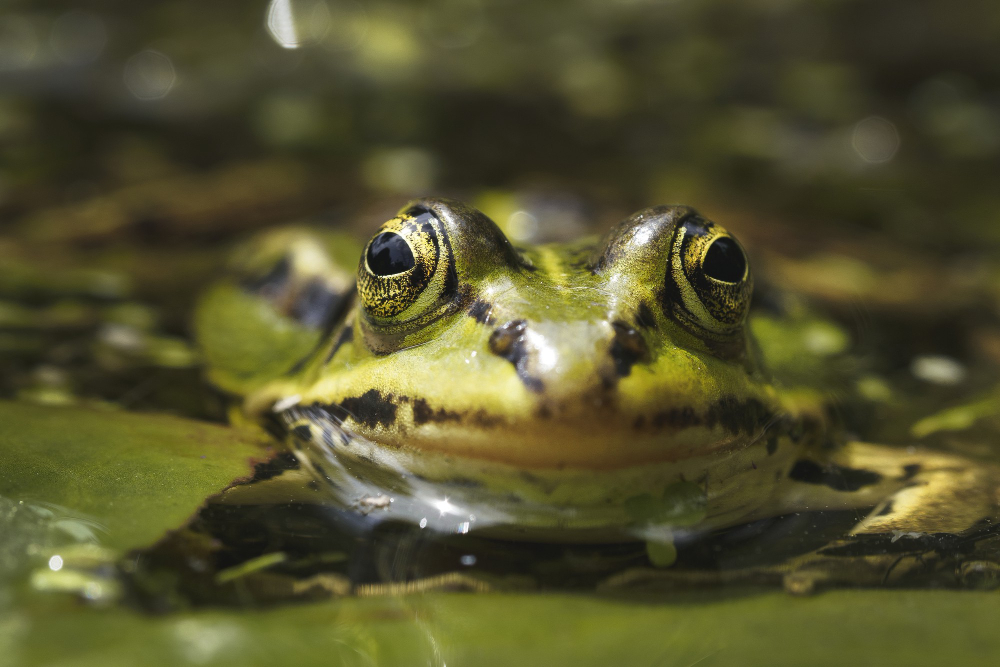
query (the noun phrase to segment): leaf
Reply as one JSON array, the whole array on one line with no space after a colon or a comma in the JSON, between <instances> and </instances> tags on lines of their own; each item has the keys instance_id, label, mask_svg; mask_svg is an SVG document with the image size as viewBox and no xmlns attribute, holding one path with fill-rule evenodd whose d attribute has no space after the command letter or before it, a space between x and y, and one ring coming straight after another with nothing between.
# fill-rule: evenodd
<instances>
[{"instance_id":1,"label":"leaf","mask_svg":"<svg viewBox=\"0 0 1000 667\"><path fill-rule=\"evenodd\" d=\"M250 475L253 462L267 458L266 439L256 433L159 414L146 414L46 406L0 401L0 495L13 502L24 501L36 506L55 507L60 515L81 515L95 526L102 546L121 552L153 543L167 530L181 526L209 496Z\"/></svg>"},{"instance_id":2,"label":"leaf","mask_svg":"<svg viewBox=\"0 0 1000 667\"><path fill-rule=\"evenodd\" d=\"M641 665L672 667L735 665L789 666L994 664L1000 641L995 631L996 595L989 593L938 591L837 591L806 598L741 589L724 596L710 593L669 595L641 600L611 599L572 595L435 594L402 598L353 599L272 609L210 610L152 617L124 609L97 610L51 601L0 618L0 649L18 665L70 664L81 667L115 664L238 666L293 664L398 667L451 665L485 667L516 665L574 666Z\"/></svg>"}]
</instances>

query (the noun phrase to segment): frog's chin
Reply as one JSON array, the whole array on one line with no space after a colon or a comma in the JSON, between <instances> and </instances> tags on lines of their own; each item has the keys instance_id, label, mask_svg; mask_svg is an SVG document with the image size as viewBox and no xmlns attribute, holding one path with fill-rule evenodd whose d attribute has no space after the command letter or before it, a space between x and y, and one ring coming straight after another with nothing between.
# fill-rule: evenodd
<instances>
[{"instance_id":1,"label":"frog's chin","mask_svg":"<svg viewBox=\"0 0 1000 667\"><path fill-rule=\"evenodd\" d=\"M723 488L709 489L709 470L716 480L739 478L733 473L749 465L738 451L722 457L717 451L680 460L652 462L604 469L583 466L527 467L506 462L399 446L386 446L349 430L314 408L291 408L282 414L291 435L290 444L303 465L325 483L333 503L389 519L394 519L445 532L490 531L497 534L516 534L525 539L620 541L645 538L658 531L686 531L696 522L700 529L714 525L708 510L712 497L731 492ZM760 466L760 480L773 473L766 462ZM655 510L651 518L645 514L652 503Z\"/></svg>"}]
</instances>

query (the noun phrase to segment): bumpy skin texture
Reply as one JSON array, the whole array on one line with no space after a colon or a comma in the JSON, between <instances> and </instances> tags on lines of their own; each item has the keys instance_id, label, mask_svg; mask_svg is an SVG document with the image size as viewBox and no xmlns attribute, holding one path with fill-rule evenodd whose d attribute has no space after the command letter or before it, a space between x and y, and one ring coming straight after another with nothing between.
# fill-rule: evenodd
<instances>
[{"instance_id":1,"label":"bumpy skin texture","mask_svg":"<svg viewBox=\"0 0 1000 667\"><path fill-rule=\"evenodd\" d=\"M724 318L710 318L695 289L710 293L696 264L707 243L680 243L677 236L695 226L714 238L726 233L685 207L660 207L643 211L623 222L603 240L515 251L493 222L475 210L443 199L415 201L378 233L416 227L411 212L432 211L440 251L423 251L428 235L411 233L417 259L414 270L428 286L422 296L394 288L407 276L376 277L366 270L364 256L359 267L359 307L302 374L256 398L262 404L292 392L301 395L301 403L340 407L348 428L385 446L437 452L534 468L614 468L677 460L738 447L757 439L769 428L791 431L799 421L754 368L743 327L750 291L749 271L738 285L716 284L711 309ZM671 265L675 247L684 246L682 276ZM413 306L384 305L396 295ZM421 258L437 258L437 266L428 267Z\"/></svg>"},{"instance_id":2,"label":"bumpy skin texture","mask_svg":"<svg viewBox=\"0 0 1000 667\"><path fill-rule=\"evenodd\" d=\"M642 210L619 223L601 239L517 249L483 213L452 200L432 198L413 201L371 237L394 247L394 260L379 259L368 243L358 263L356 291L341 288L310 353L289 362L287 372L251 390L245 402L250 413L283 410L294 437L373 470L401 470L444 488L472 490L486 503L495 498L580 510L550 523L543 512L532 514L535 528L565 527L569 515L591 530L653 521L635 514L634 507L652 507L656 515L695 485L704 496L696 514L700 527L724 526L787 512L814 509L875 508L856 531L961 531L997 515L997 473L960 458L844 442L829 422L823 402L809 392L778 388L764 373L746 329L753 274L736 239L686 206L660 206Z\"/></svg>"}]
</instances>

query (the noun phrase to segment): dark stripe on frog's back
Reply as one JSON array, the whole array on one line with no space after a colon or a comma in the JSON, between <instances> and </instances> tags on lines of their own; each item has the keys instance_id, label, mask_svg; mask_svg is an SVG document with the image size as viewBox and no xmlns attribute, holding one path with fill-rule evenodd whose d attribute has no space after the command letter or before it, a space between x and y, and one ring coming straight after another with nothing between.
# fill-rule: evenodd
<instances>
[{"instance_id":1,"label":"dark stripe on frog's back","mask_svg":"<svg viewBox=\"0 0 1000 667\"><path fill-rule=\"evenodd\" d=\"M315 278L298 287L294 300L288 300L287 290L292 289L293 273L293 262L287 255L274 263L267 273L242 278L238 284L242 290L268 302L278 315L294 321L305 328L319 331L316 344L307 354L293 363L284 374L291 375L298 373L305 365L327 342L331 334L346 317L354 302L356 284L338 292L322 281ZM343 342L338 340L337 348Z\"/></svg>"},{"instance_id":2,"label":"dark stripe on frog's back","mask_svg":"<svg viewBox=\"0 0 1000 667\"><path fill-rule=\"evenodd\" d=\"M324 338L342 318L351 304L355 286L340 291L332 290L330 286L317 277L297 286L294 300L288 300L287 290L294 288L293 263L289 256L281 257L266 273L240 278L239 283L242 290L250 294L257 296L271 304L279 314L293 320L308 329L323 329Z\"/></svg>"},{"instance_id":3,"label":"dark stripe on frog's back","mask_svg":"<svg viewBox=\"0 0 1000 667\"><path fill-rule=\"evenodd\" d=\"M287 284L291 278L292 260L287 256L283 256L274 263L267 272L243 277L239 282L242 289L247 292L270 300L287 288Z\"/></svg>"}]
</instances>

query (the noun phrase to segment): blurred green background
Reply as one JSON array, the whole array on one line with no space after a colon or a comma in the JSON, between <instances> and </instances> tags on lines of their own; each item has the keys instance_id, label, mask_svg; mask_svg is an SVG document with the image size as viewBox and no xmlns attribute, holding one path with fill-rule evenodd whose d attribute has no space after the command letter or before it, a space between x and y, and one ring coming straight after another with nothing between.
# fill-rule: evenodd
<instances>
[{"instance_id":1,"label":"blurred green background","mask_svg":"<svg viewBox=\"0 0 1000 667\"><path fill-rule=\"evenodd\" d=\"M38 240L93 240L125 228L150 239L255 225L289 216L390 200L389 211L413 194L446 193L472 199L494 189L513 192L549 213L602 222L655 202L685 202L723 220L731 209L748 216L883 230L899 243L947 253L994 251L1000 241L1000 89L1000 4L987 1L879 0L614 1L438 0L407 2L332 0L215 1L169 0L159 2L6 0L0 10L0 220L29 226ZM210 174L238 162L251 171L228 185L228 200L258 197L257 205L228 206L205 192L218 183L198 179L170 195L131 190L132 199L107 201L100 196L183 174Z\"/></svg>"}]
</instances>

